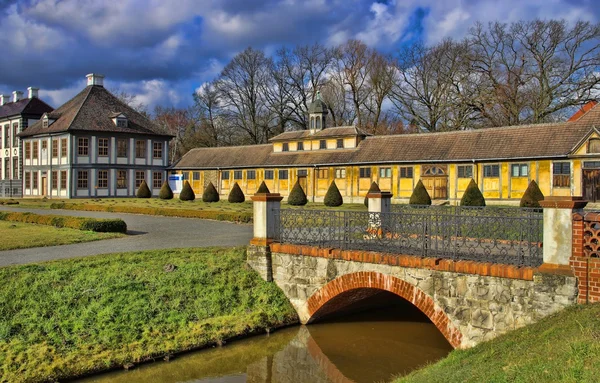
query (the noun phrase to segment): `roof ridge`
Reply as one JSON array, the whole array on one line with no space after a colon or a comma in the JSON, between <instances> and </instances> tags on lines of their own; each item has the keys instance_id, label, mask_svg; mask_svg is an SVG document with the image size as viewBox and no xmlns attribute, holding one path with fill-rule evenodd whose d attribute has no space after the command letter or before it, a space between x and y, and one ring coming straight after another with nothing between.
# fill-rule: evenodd
<instances>
[{"instance_id":1,"label":"roof ridge","mask_svg":"<svg viewBox=\"0 0 600 383\"><path fill-rule=\"evenodd\" d=\"M255 148L256 147L267 146L272 147L272 144L268 143L265 143L261 144L256 144L236 145L226 146L206 147L198 147L190 149L190 151L197 150L201 150L220 149L225 149L238 148L251 147Z\"/></svg>"},{"instance_id":2,"label":"roof ridge","mask_svg":"<svg viewBox=\"0 0 600 383\"><path fill-rule=\"evenodd\" d=\"M74 115L71 121L68 125L67 130L70 130L74 122L79 115L80 112L83 106L89 97L91 93L91 88L92 90L93 86L89 86L83 91L87 90L88 91L85 97L81 103L80 103L76 113ZM65 104L62 105L66 105L66 102Z\"/></svg>"}]
</instances>

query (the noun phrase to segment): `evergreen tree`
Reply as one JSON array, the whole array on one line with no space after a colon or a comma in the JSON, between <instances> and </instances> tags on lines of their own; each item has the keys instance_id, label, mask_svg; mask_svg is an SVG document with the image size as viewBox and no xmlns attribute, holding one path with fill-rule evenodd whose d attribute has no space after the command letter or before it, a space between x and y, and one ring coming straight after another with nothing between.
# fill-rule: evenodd
<instances>
[{"instance_id":1,"label":"evergreen tree","mask_svg":"<svg viewBox=\"0 0 600 383\"><path fill-rule=\"evenodd\" d=\"M152 196L152 194L145 180L143 180L139 188L138 189L136 194L137 198L151 198Z\"/></svg>"},{"instance_id":2,"label":"evergreen tree","mask_svg":"<svg viewBox=\"0 0 600 383\"><path fill-rule=\"evenodd\" d=\"M299 181L296 181L288 197L288 204L294 206L303 206L307 204L308 202L307 197L304 191L299 183Z\"/></svg>"},{"instance_id":3,"label":"evergreen tree","mask_svg":"<svg viewBox=\"0 0 600 383\"><path fill-rule=\"evenodd\" d=\"M185 201L191 201L195 200L195 194L188 181L186 180L182 189L179 196L180 200Z\"/></svg>"},{"instance_id":4,"label":"evergreen tree","mask_svg":"<svg viewBox=\"0 0 600 383\"><path fill-rule=\"evenodd\" d=\"M376 182L372 182L372 183L367 193L367 194L381 192L381 191L377 183ZM368 206L368 200L367 196L365 196L364 200L364 204L367 208Z\"/></svg>"},{"instance_id":5,"label":"evergreen tree","mask_svg":"<svg viewBox=\"0 0 600 383\"><path fill-rule=\"evenodd\" d=\"M164 181L159 194L159 198L161 199L168 200L173 199L173 192L168 182L169 181Z\"/></svg>"},{"instance_id":6,"label":"evergreen tree","mask_svg":"<svg viewBox=\"0 0 600 383\"><path fill-rule=\"evenodd\" d=\"M409 200L409 205L431 205L431 199L424 185L421 180L419 180Z\"/></svg>"},{"instance_id":7,"label":"evergreen tree","mask_svg":"<svg viewBox=\"0 0 600 383\"><path fill-rule=\"evenodd\" d=\"M256 193L267 194L271 193L267 186L265 182L263 180L259 187Z\"/></svg>"},{"instance_id":8,"label":"evergreen tree","mask_svg":"<svg viewBox=\"0 0 600 383\"><path fill-rule=\"evenodd\" d=\"M241 203L245 201L245 196L243 192L237 182L235 182L234 185L231 190L228 197L228 202L233 203Z\"/></svg>"},{"instance_id":9,"label":"evergreen tree","mask_svg":"<svg viewBox=\"0 0 600 383\"><path fill-rule=\"evenodd\" d=\"M544 196L539 187L537 183L533 179L528 186L520 201L520 206L523 207L541 208L539 201L543 200Z\"/></svg>"},{"instance_id":10,"label":"evergreen tree","mask_svg":"<svg viewBox=\"0 0 600 383\"><path fill-rule=\"evenodd\" d=\"M485 199L474 180L472 178L466 189L462 197L460 202L460 206L486 206Z\"/></svg>"},{"instance_id":11,"label":"evergreen tree","mask_svg":"<svg viewBox=\"0 0 600 383\"><path fill-rule=\"evenodd\" d=\"M209 182L204 191L202 197L202 201L207 203L218 202L220 198L218 193L212 182Z\"/></svg>"},{"instance_id":12,"label":"evergreen tree","mask_svg":"<svg viewBox=\"0 0 600 383\"><path fill-rule=\"evenodd\" d=\"M336 181L332 181L324 199L324 205L330 207L334 207L341 206L343 203L343 198L335 182Z\"/></svg>"}]
</instances>

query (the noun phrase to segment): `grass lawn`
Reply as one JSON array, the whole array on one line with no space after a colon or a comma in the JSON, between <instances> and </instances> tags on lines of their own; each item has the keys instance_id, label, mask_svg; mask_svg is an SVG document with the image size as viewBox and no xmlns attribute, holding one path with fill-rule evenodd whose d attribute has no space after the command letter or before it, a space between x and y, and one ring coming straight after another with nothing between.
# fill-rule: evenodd
<instances>
[{"instance_id":1,"label":"grass lawn","mask_svg":"<svg viewBox=\"0 0 600 383\"><path fill-rule=\"evenodd\" d=\"M23 223L18 223L6 221L0 221L0 251L7 250L25 248L61 245L121 237L125 234L113 233L102 233L66 228L57 228L52 226Z\"/></svg>"},{"instance_id":2,"label":"grass lawn","mask_svg":"<svg viewBox=\"0 0 600 383\"><path fill-rule=\"evenodd\" d=\"M589 382L600 382L600 365L599 361L600 349L600 304L574 306L544 319L537 323L504 335L467 350L455 350L442 360L395 381L395 383L468 382L522 382L543 383L566 382L580 383Z\"/></svg>"},{"instance_id":3,"label":"grass lawn","mask_svg":"<svg viewBox=\"0 0 600 383\"><path fill-rule=\"evenodd\" d=\"M146 360L166 354L214 344L231 337L297 322L297 316L283 293L275 284L265 282L245 264L245 249L202 248L137 252L0 268L2 287L0 291L0 381L21 382L50 381Z\"/></svg>"}]
</instances>

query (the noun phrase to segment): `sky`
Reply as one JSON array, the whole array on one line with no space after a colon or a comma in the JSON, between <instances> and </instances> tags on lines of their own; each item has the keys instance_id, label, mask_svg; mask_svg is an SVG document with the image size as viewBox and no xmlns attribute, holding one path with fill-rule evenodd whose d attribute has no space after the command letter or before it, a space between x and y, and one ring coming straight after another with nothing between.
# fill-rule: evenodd
<instances>
[{"instance_id":1,"label":"sky","mask_svg":"<svg viewBox=\"0 0 600 383\"><path fill-rule=\"evenodd\" d=\"M446 37L462 38L475 22L503 21L507 23L520 20L565 18L569 23L578 20L600 21L600 7L594 5L594 0L278 0L0 0L0 94L11 94L15 89L25 92L28 86L40 87L40 97L55 108L67 101L86 86L85 74L98 73L106 75L105 86L110 90L121 90L136 96L136 101L146 104L151 112L155 105L185 107L193 103L192 93L205 82L213 80L232 57L249 46L272 54L280 47L319 43L332 47L354 37L386 53L392 53L402 46L418 40L433 44Z\"/></svg>"}]
</instances>

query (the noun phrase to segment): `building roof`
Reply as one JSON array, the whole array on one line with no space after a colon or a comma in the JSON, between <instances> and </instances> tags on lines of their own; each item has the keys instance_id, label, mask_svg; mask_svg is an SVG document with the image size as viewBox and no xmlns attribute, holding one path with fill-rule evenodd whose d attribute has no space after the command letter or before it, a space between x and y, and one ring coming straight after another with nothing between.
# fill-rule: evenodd
<instances>
[{"instance_id":1,"label":"building roof","mask_svg":"<svg viewBox=\"0 0 600 383\"><path fill-rule=\"evenodd\" d=\"M288 131L280 134L270 139L270 142L292 141L302 139L316 139L344 137L354 137L359 136L364 137L370 135L353 126L343 126L341 127L333 127L324 129L311 134L309 130Z\"/></svg>"},{"instance_id":2,"label":"building roof","mask_svg":"<svg viewBox=\"0 0 600 383\"><path fill-rule=\"evenodd\" d=\"M41 115L45 113L53 110L53 108L35 96L34 98L28 98L22 99L16 102L10 102L0 106L0 119L13 116L22 115Z\"/></svg>"},{"instance_id":3,"label":"building roof","mask_svg":"<svg viewBox=\"0 0 600 383\"><path fill-rule=\"evenodd\" d=\"M49 119L56 120L44 129L40 120L20 133L21 138L41 134L56 133L70 131L79 131L102 132L136 134L167 136L171 137L171 135L163 133L147 118L124 103L102 86L94 85L89 85L73 98L48 115ZM127 127L119 127L114 123L113 119L116 114L122 114L127 117Z\"/></svg>"},{"instance_id":4,"label":"building roof","mask_svg":"<svg viewBox=\"0 0 600 383\"><path fill-rule=\"evenodd\" d=\"M357 148L274 153L271 144L237 147L203 148L192 149L173 167L177 169L224 169L246 167L283 167L356 164L387 163L418 163L488 161L511 159L567 158L595 126L600 127L600 105L593 107L584 115L575 121L568 122L536 124L529 125L436 133L422 133L382 136L369 136L360 142ZM302 131L282 133L304 133Z\"/></svg>"}]
</instances>

